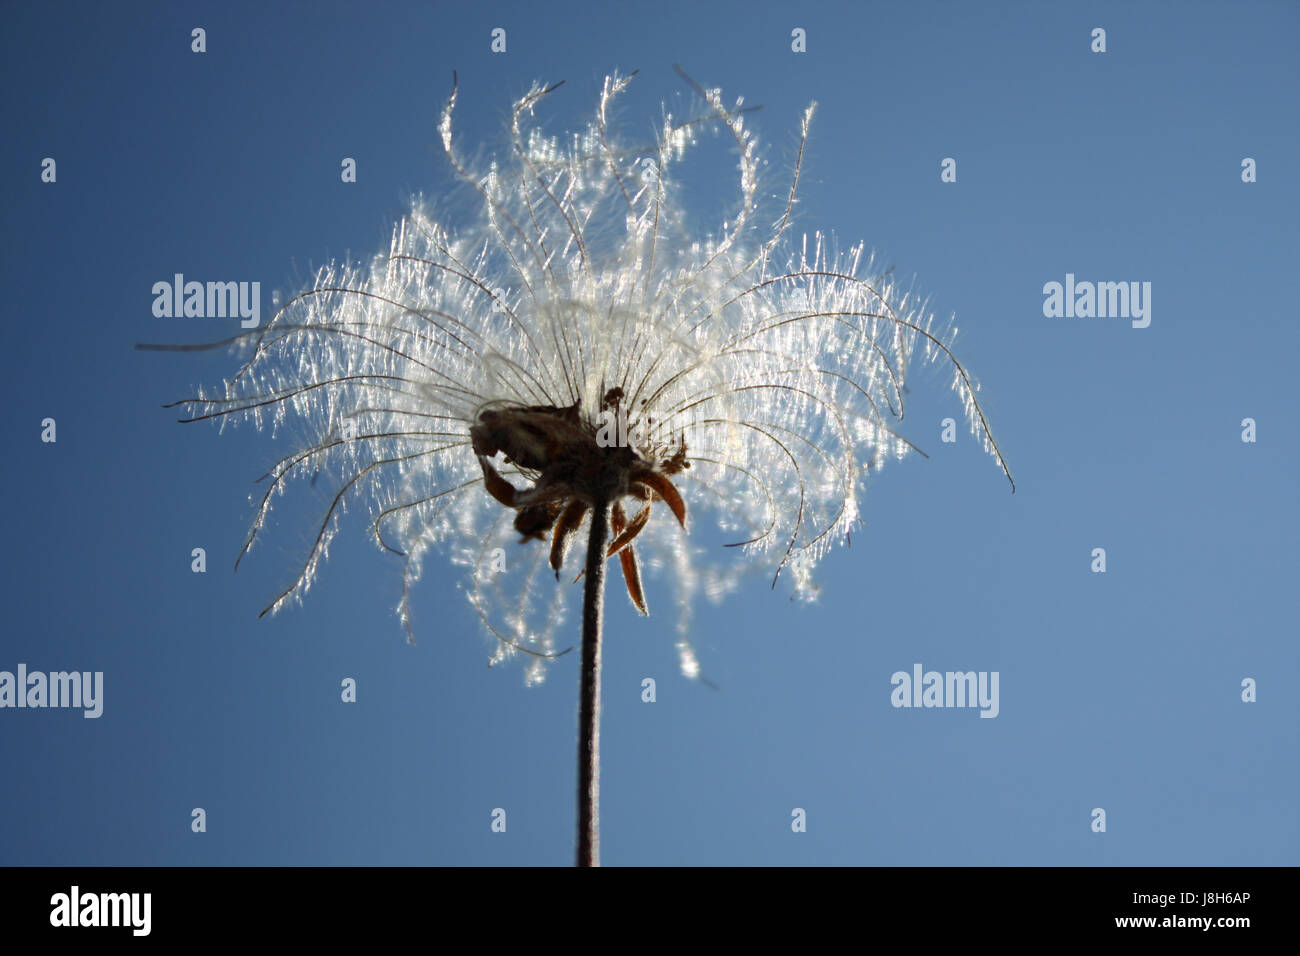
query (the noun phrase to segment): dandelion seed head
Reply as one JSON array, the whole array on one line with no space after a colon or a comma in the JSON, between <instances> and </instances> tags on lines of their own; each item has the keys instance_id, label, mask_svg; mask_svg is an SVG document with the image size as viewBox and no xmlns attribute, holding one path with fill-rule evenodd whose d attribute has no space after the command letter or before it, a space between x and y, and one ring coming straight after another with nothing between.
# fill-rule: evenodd
<instances>
[{"instance_id":1,"label":"dandelion seed head","mask_svg":"<svg viewBox=\"0 0 1300 956\"><path fill-rule=\"evenodd\" d=\"M815 599L814 568L861 520L861 499L869 473L914 447L895 429L903 416L907 368L913 360L948 362L971 429L1006 471L968 377L926 311L875 269L860 243L842 251L821 232L791 240L789 232L814 106L802 114L798 155L774 202L760 201L760 149L740 100L728 106L720 90L695 88L701 107L684 120L666 113L654 144L632 144L610 126L611 106L632 77L606 77L590 124L566 137L547 136L528 124L556 88L535 85L515 103L508 120L509 150L478 168L463 158L456 132L454 89L437 125L447 162L477 211L450 222L418 196L384 251L365 264L322 267L307 290L286 300L265 328L242 339L243 364L220 391L189 400L196 417L243 419L276 433L289 421L304 438L269 470L260 490L246 549L254 544L275 499L289 484L324 472L336 478L321 523L302 565L267 610L276 610L307 593L347 506L359 506L377 545L403 558L399 619L414 634L412 596L431 550L463 571L462 593L493 641L491 664L524 656L528 683L543 679L546 664L569 645L558 640L577 586L572 566L555 576L550 546L519 539L521 524L536 519L539 537L560 534L565 514L542 494L553 478L545 454L520 448L544 432L591 451L602 412L626 417L625 461L673 481L690 516L689 534L673 519L664 488L650 477L629 509L628 526L642 505L656 509L633 543L650 605L681 608L675 628L682 671L696 677L701 669L690 641L690 610L698 598L721 600L752 566L789 579L797 598ZM735 144L734 200L712 231L686 206L677 174L701 131L711 126ZM729 548L695 532L709 527Z\"/></svg>"}]
</instances>

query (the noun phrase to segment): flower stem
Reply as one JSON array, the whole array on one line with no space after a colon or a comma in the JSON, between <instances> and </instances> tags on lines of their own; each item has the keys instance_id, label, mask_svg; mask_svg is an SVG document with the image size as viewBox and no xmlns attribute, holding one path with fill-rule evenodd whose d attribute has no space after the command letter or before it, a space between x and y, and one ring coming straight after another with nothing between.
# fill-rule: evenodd
<instances>
[{"instance_id":1,"label":"flower stem","mask_svg":"<svg viewBox=\"0 0 1300 956\"><path fill-rule=\"evenodd\" d=\"M579 740L578 835L577 866L599 866L599 740L601 704L601 638L603 611L603 590L609 534L609 503L599 501L592 509L585 572L582 627L581 688Z\"/></svg>"}]
</instances>

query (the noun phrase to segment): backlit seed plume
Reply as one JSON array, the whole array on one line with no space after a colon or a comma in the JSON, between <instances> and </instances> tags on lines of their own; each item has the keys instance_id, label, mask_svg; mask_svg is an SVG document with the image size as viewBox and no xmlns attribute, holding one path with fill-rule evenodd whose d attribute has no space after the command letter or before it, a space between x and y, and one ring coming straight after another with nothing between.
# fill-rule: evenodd
<instances>
[{"instance_id":1,"label":"backlit seed plume","mask_svg":"<svg viewBox=\"0 0 1300 956\"><path fill-rule=\"evenodd\" d=\"M571 135L553 139L529 127L535 111L557 87L534 86L509 114L509 150L484 167L470 163L455 134L455 86L438 124L442 147L478 212L445 222L421 199L395 228L390 247L366 265L325 267L311 288L287 302L264 329L237 339L246 360L220 392L186 400L190 418L247 419L304 436L264 477L245 553L260 532L276 495L296 480L329 487L295 573L267 611L303 596L346 509L362 506L374 541L405 559L398 613L411 632L410 596L431 548L465 569L464 591L494 641L494 661L522 652L532 681L569 642L556 640L582 562L562 560L568 539L584 540L585 506L570 494L575 459L622 454L621 505L613 512L614 545L635 607L675 613L683 670L699 673L686 633L689 608L698 596L720 597L752 565L809 595L813 565L856 525L867 472L912 448L894 429L904 413L906 368L916 360L946 363L974 434L1007 471L976 398L976 386L949 350L950 337L865 261L861 245L835 254L821 235L788 235L813 107L803 115L798 155L769 208L760 202L759 155L748 112L683 75L702 105L688 117L665 115L652 146L630 146L610 125L611 105L632 77L607 77L591 123ZM733 182L734 202L725 222L706 227L685 203L678 171L699 137L710 130L733 141L738 171L708 170L709 183Z\"/></svg>"}]
</instances>

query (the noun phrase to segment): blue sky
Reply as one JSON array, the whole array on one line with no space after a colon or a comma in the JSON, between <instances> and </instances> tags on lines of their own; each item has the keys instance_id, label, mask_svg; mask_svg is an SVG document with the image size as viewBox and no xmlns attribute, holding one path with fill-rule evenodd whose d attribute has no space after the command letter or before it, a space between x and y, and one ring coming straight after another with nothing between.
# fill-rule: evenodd
<instances>
[{"instance_id":1,"label":"blue sky","mask_svg":"<svg viewBox=\"0 0 1300 956\"><path fill-rule=\"evenodd\" d=\"M1300 10L1292 4L657 4L641 13L555 1L547 4L13 4L6 7L2 98L7 371L3 379L5 577L0 669L103 671L104 714L0 708L0 864L568 864L573 854L577 658L571 654L530 690L518 665L487 669L488 647L450 569L430 560L414 609L430 627L409 647L393 614L401 566L346 524L306 605L259 622L256 616L304 548L314 501L288 502L259 553L231 574L251 513L246 498L282 443L254 431L178 425L160 405L231 372L228 356L136 353L135 341L201 341L233 333L236 321L154 318L152 285L178 272L296 291L321 263L378 251L412 192L449 189L434 127L454 68L461 79L457 124L467 143L499 144L507 105L536 79L568 83L548 104L553 129L586 117L607 71L641 69L621 118L649 136L661 101L685 92L672 63L750 104L780 190L804 106L818 100L797 226L863 240L960 327L957 354L982 382L987 412L1017 480L1016 494L968 436L942 444L939 421L960 411L938 368L914 375L906 434L932 455L886 466L863 500L865 526L821 565L822 600L804 608L756 576L721 607L700 607L693 635L718 692L678 677L670 614L638 620L625 600L610 602L605 661L603 849L606 864L1300 864L1299 659L1295 646L1297 400L1295 396ZM892 708L890 676L914 666L1000 673L1000 711ZM1043 285L1078 279L1151 282L1152 323L1044 317ZM358 182L340 183L340 157L358 159ZM191 548L206 548L208 572L190 572ZM357 703L339 701L342 678L357 680ZM194 26L207 30L207 53L189 51ZM790 51L792 28L807 30L807 53ZM943 158L957 159L957 182L939 181ZM507 30L507 52L490 52L492 28ZM192 808L205 808L207 833L190 832ZM641 702L642 678L657 679L657 702ZM42 158L57 160L57 182L41 182ZM42 419L57 420L57 443L41 442ZM1256 160L1258 182L1241 182L1242 158ZM1106 29L1106 53L1089 51L1094 27ZM807 832L791 832L792 809L807 810ZM1107 572L1090 571L1093 548L1106 549ZM508 811L505 834L489 828L496 807ZM1243 678L1257 681L1257 702L1241 701ZM1256 420L1257 441L1242 442L1242 419Z\"/></svg>"}]
</instances>

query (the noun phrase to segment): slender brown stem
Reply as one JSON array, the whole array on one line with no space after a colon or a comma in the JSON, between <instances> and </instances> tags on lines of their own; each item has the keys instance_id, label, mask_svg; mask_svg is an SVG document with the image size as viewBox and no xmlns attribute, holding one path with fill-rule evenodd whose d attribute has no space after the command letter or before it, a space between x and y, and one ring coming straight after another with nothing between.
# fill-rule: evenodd
<instances>
[{"instance_id":1,"label":"slender brown stem","mask_svg":"<svg viewBox=\"0 0 1300 956\"><path fill-rule=\"evenodd\" d=\"M599 866L599 741L601 702L601 636L603 612L603 589L609 534L609 504L601 502L591 508L591 520L585 570L582 629L581 690L578 762L579 766L577 866Z\"/></svg>"}]
</instances>

